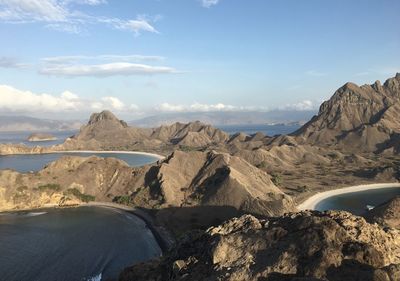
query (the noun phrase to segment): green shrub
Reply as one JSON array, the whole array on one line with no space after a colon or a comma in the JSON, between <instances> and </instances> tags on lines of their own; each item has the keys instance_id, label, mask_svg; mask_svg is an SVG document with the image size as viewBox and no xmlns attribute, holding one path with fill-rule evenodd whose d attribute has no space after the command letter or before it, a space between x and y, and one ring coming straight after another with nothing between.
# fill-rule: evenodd
<instances>
[{"instance_id":1,"label":"green shrub","mask_svg":"<svg viewBox=\"0 0 400 281\"><path fill-rule=\"evenodd\" d=\"M44 184L46 185L42 185L38 186L38 190L40 191L44 191L48 190L53 191L57 191L61 190L61 188L59 184Z\"/></svg>"},{"instance_id":2,"label":"green shrub","mask_svg":"<svg viewBox=\"0 0 400 281\"><path fill-rule=\"evenodd\" d=\"M128 205L132 202L132 200L131 196L127 195L123 195L121 196L115 196L112 201L119 204Z\"/></svg>"},{"instance_id":3,"label":"green shrub","mask_svg":"<svg viewBox=\"0 0 400 281\"><path fill-rule=\"evenodd\" d=\"M266 167L266 163L267 162L263 161L262 162L256 165L256 167L262 169Z\"/></svg>"},{"instance_id":4,"label":"green shrub","mask_svg":"<svg viewBox=\"0 0 400 281\"><path fill-rule=\"evenodd\" d=\"M82 193L76 188L71 188L64 192L64 195L71 195L75 196L75 197L83 202L87 202L86 203L91 201L95 201L95 196L90 195Z\"/></svg>"},{"instance_id":5,"label":"green shrub","mask_svg":"<svg viewBox=\"0 0 400 281\"><path fill-rule=\"evenodd\" d=\"M271 179L273 183L277 186L279 186L283 183L283 179L281 174L277 173L275 173L271 175Z\"/></svg>"}]
</instances>

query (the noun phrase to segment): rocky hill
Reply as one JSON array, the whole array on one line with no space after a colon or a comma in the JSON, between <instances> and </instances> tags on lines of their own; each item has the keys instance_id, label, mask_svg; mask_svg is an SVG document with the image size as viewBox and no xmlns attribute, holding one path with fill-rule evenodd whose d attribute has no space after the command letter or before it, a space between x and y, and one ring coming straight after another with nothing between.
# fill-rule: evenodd
<instances>
[{"instance_id":1,"label":"rocky hill","mask_svg":"<svg viewBox=\"0 0 400 281\"><path fill-rule=\"evenodd\" d=\"M352 83L347 83L335 92L331 99L323 103L320 108L318 115L313 117L310 121L297 131L294 135L299 143L303 143L314 144L322 146L332 146L346 151L379 152L398 153L398 143L400 131L400 72L395 77L388 79L383 85L378 81L371 85L358 86Z\"/></svg>"},{"instance_id":2,"label":"rocky hill","mask_svg":"<svg viewBox=\"0 0 400 281\"><path fill-rule=\"evenodd\" d=\"M192 232L183 237L175 248L161 259L139 264L126 269L120 275L119 281L186 280L197 281L195 280L270 281L294 280L315 281L341 281L345 280L362 281L400 280L400 233L395 230L384 230L377 225L368 224L364 219L345 212L305 212L290 214L277 218L258 219L249 215L228 221L217 227L211 228L204 232Z\"/></svg>"},{"instance_id":3,"label":"rocky hill","mask_svg":"<svg viewBox=\"0 0 400 281\"><path fill-rule=\"evenodd\" d=\"M0 170L0 210L29 209L53 205L66 206L88 201L111 201L117 195L127 193L129 189L128 184L130 180L134 178L132 174L132 169L125 162L112 158L99 158L94 156L87 158L66 156L50 164L40 171L36 173L20 173L10 170Z\"/></svg>"},{"instance_id":4,"label":"rocky hill","mask_svg":"<svg viewBox=\"0 0 400 281\"><path fill-rule=\"evenodd\" d=\"M138 128L128 126L124 121L120 120L113 114L109 111L104 111L100 113L93 113L87 125L83 126L78 134L68 140L62 145L55 148L58 149L83 149L126 150L165 151L169 152L173 151L174 147L186 147L195 148L204 147L213 144L218 144L223 143L230 137L226 133L209 125L204 124L198 121L186 124L177 123L152 129Z\"/></svg>"},{"instance_id":5,"label":"rocky hill","mask_svg":"<svg viewBox=\"0 0 400 281\"><path fill-rule=\"evenodd\" d=\"M114 202L136 206L153 211L157 210L156 218L160 224L168 225L176 233L193 228L205 228L243 213L249 213L259 215L280 215L295 208L291 198L275 186L268 174L240 158L223 153L211 152L190 152L176 151L165 159L155 164L137 168L128 167L125 162L116 159L95 157L85 158L68 156L51 163L39 172L22 174L11 170L0 170L0 205L2 210L34 208L48 204L63 205L75 204L84 198L104 202Z\"/></svg>"},{"instance_id":6,"label":"rocky hill","mask_svg":"<svg viewBox=\"0 0 400 281\"><path fill-rule=\"evenodd\" d=\"M396 197L391 200L380 205L369 211L365 217L368 221L372 222L377 223L385 227L396 228L400 230L400 197Z\"/></svg>"}]
</instances>

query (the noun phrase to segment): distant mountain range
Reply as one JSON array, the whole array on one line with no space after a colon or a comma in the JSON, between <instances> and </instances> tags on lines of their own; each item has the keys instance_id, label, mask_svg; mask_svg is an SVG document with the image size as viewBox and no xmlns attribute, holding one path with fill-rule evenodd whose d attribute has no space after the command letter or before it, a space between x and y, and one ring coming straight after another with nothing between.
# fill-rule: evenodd
<instances>
[{"instance_id":1,"label":"distant mountain range","mask_svg":"<svg viewBox=\"0 0 400 281\"><path fill-rule=\"evenodd\" d=\"M76 130L80 128L83 122L77 121L67 121L43 119L36 118L25 116L0 116L0 132L11 131L61 131Z\"/></svg>"},{"instance_id":2,"label":"distant mountain range","mask_svg":"<svg viewBox=\"0 0 400 281\"><path fill-rule=\"evenodd\" d=\"M215 125L235 125L258 124L271 124L282 123L284 124L296 122L304 123L317 113L316 111L299 111L277 110L265 112L252 111L240 112L200 112L170 113L165 113L146 117L128 122L131 126L148 127L155 127L163 125L170 125L177 122L186 123L197 121L208 124Z\"/></svg>"}]
</instances>

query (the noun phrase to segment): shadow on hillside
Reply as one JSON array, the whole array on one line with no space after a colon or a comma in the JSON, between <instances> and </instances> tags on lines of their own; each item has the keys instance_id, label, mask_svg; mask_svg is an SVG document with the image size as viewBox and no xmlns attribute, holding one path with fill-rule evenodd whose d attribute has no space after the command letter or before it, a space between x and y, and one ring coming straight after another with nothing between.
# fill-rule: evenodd
<instances>
[{"instance_id":1,"label":"shadow on hillside","mask_svg":"<svg viewBox=\"0 0 400 281\"><path fill-rule=\"evenodd\" d=\"M160 209L155 212L155 209L136 208L152 216L156 225L166 227L171 234L176 238L179 237L186 232L192 230L205 230L210 227L219 225L223 222L232 218L241 216L244 213L231 206L195 206L191 207L172 207Z\"/></svg>"}]
</instances>

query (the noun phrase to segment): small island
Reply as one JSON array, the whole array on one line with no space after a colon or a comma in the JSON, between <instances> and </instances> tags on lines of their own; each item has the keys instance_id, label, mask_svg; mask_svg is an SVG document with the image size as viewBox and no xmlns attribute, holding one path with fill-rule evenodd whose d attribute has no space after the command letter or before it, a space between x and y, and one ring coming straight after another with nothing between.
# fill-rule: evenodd
<instances>
[{"instance_id":1,"label":"small island","mask_svg":"<svg viewBox=\"0 0 400 281\"><path fill-rule=\"evenodd\" d=\"M27 140L30 142L35 142L52 141L56 140L58 139L54 136L50 134L42 133L34 133L30 135Z\"/></svg>"}]
</instances>

